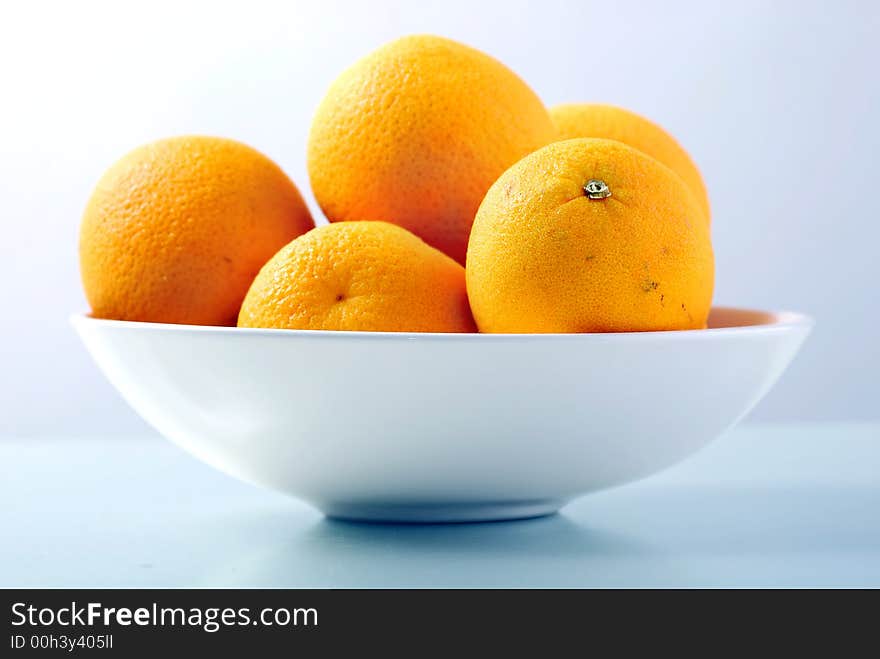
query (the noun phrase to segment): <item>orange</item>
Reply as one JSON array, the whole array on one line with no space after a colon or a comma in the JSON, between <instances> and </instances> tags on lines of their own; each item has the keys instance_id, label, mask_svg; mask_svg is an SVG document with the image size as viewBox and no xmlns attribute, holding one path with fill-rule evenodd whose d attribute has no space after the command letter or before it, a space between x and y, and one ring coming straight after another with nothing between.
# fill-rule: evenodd
<instances>
[{"instance_id":1,"label":"orange","mask_svg":"<svg viewBox=\"0 0 880 659\"><path fill-rule=\"evenodd\" d=\"M708 194L699 170L685 149L664 129L646 118L628 110L609 104L560 104L550 110L560 140L591 137L617 140L642 151L670 168L684 180L696 197L708 221L711 216Z\"/></svg>"},{"instance_id":2,"label":"orange","mask_svg":"<svg viewBox=\"0 0 880 659\"><path fill-rule=\"evenodd\" d=\"M261 153L241 143L221 138L192 136L165 139L137 148L112 166L100 180L85 210L80 233L80 261L83 286L94 317L124 320L213 325L234 325L242 299L260 267L281 247L315 225L297 189L278 166Z\"/></svg>"},{"instance_id":3,"label":"orange","mask_svg":"<svg viewBox=\"0 0 880 659\"><path fill-rule=\"evenodd\" d=\"M401 332L473 332L476 328L468 305L464 267L404 229L385 222L343 222L321 226L298 238L282 249L262 268L244 300L238 322L239 326L287 329L345 330Z\"/></svg>"},{"instance_id":4,"label":"orange","mask_svg":"<svg viewBox=\"0 0 880 659\"><path fill-rule=\"evenodd\" d=\"M330 221L371 219L392 222L414 232L430 244L464 264L469 231L478 206L491 184L511 165L530 152L554 140L555 129L543 103L517 75L489 55L448 39L422 35L401 38L384 46L354 64L334 82L316 112L308 140L308 169L315 198Z\"/></svg>"},{"instance_id":5,"label":"orange","mask_svg":"<svg viewBox=\"0 0 880 659\"><path fill-rule=\"evenodd\" d=\"M693 329L705 327L713 293L714 265L708 227L701 209L679 176L652 158L620 142L600 139L576 139L551 144L521 160L501 176L488 192L475 219L467 257L467 287L473 312L481 332L512 333L570 333Z\"/></svg>"}]
</instances>

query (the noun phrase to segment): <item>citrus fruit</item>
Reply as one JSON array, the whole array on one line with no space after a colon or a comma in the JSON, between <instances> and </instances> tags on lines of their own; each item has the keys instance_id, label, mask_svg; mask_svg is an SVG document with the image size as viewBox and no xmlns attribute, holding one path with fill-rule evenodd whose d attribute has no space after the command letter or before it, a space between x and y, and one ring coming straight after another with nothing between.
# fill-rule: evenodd
<instances>
[{"instance_id":1,"label":"citrus fruit","mask_svg":"<svg viewBox=\"0 0 880 659\"><path fill-rule=\"evenodd\" d=\"M492 57L449 39L421 35L398 39L369 54L340 75L318 107L308 139L308 169L315 198L330 221L381 220L401 225L463 264L469 231L480 202L493 181L518 159L553 140L556 132L546 109L534 92L514 73Z\"/></svg>"},{"instance_id":2,"label":"citrus fruit","mask_svg":"<svg viewBox=\"0 0 880 659\"><path fill-rule=\"evenodd\" d=\"M650 120L631 111L609 104L562 104L551 109L550 113L557 128L559 140L591 137L611 139L623 142L651 156L671 169L682 178L695 195L708 221L710 220L710 205L707 191L699 170L685 149L664 129Z\"/></svg>"},{"instance_id":3,"label":"citrus fruit","mask_svg":"<svg viewBox=\"0 0 880 659\"><path fill-rule=\"evenodd\" d=\"M315 225L295 186L275 163L254 149L234 141L212 137L190 136L165 139L137 148L113 165L101 178L88 203L81 225L79 247L82 282L94 317L126 320L209 325L234 325L242 299L260 267L281 247Z\"/></svg>"},{"instance_id":4,"label":"citrus fruit","mask_svg":"<svg viewBox=\"0 0 880 659\"><path fill-rule=\"evenodd\" d=\"M705 327L713 292L714 264L708 226L696 201L679 176L652 158L620 142L600 139L575 139L551 144L529 155L505 172L487 193L474 222L467 258L467 287L474 316L481 331L508 333L569 333L692 329Z\"/></svg>"},{"instance_id":5,"label":"citrus fruit","mask_svg":"<svg viewBox=\"0 0 880 659\"><path fill-rule=\"evenodd\" d=\"M292 329L433 332L471 332L476 330L467 300L464 267L399 226L377 221L334 223L316 228L285 246L262 268L245 298L238 321L240 327Z\"/></svg>"}]
</instances>

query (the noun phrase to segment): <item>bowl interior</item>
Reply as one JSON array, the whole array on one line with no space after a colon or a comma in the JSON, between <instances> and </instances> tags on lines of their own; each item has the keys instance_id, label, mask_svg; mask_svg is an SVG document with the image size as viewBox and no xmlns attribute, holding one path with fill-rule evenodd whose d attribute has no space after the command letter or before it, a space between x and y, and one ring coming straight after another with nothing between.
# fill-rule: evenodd
<instances>
[{"instance_id":1,"label":"bowl interior","mask_svg":"<svg viewBox=\"0 0 880 659\"><path fill-rule=\"evenodd\" d=\"M793 320L794 314L786 312L772 312L757 310L726 307L713 307L708 318L708 328L713 329L722 328L745 327L776 324Z\"/></svg>"}]
</instances>

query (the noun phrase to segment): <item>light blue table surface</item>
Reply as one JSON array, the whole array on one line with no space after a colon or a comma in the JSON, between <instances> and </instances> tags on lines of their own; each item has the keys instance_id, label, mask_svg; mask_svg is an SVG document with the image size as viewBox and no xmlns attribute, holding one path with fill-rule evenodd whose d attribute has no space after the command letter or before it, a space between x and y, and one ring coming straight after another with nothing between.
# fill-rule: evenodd
<instances>
[{"instance_id":1,"label":"light blue table surface","mask_svg":"<svg viewBox=\"0 0 880 659\"><path fill-rule=\"evenodd\" d=\"M202 464L160 438L72 439L0 439L0 586L393 587L422 586L880 586L880 425L742 426L689 460L651 479L579 499L555 516L527 521L460 525L370 525L330 521L300 502L232 480Z\"/></svg>"}]
</instances>

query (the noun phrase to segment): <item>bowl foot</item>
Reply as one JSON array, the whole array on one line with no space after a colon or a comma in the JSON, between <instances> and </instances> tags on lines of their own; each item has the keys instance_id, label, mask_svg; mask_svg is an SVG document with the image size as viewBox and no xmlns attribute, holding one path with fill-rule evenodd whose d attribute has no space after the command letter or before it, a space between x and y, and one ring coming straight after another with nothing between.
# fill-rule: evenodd
<instances>
[{"instance_id":1,"label":"bowl foot","mask_svg":"<svg viewBox=\"0 0 880 659\"><path fill-rule=\"evenodd\" d=\"M401 504L347 503L324 503L318 506L327 517L351 521L397 523L450 523L483 522L524 519L549 515L557 512L566 502L562 500L552 499L548 500L499 502Z\"/></svg>"}]
</instances>

